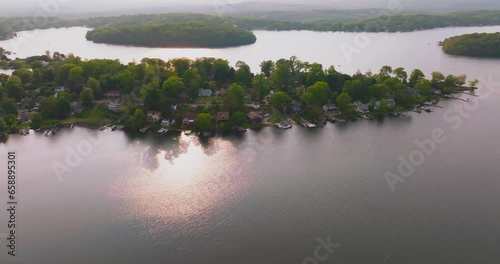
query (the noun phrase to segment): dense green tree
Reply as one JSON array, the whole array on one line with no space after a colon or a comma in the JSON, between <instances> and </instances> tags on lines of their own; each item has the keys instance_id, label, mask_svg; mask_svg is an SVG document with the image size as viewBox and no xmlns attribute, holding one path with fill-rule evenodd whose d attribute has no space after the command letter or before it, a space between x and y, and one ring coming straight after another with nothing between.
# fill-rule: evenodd
<instances>
[{"instance_id":1,"label":"dense green tree","mask_svg":"<svg viewBox=\"0 0 500 264\"><path fill-rule=\"evenodd\" d=\"M269 83L264 74L258 74L260 75L256 75L252 82L253 86L255 89L257 94L257 98L262 99L269 94L270 90L270 86Z\"/></svg>"},{"instance_id":2,"label":"dense green tree","mask_svg":"<svg viewBox=\"0 0 500 264\"><path fill-rule=\"evenodd\" d=\"M80 100L84 106L88 107L91 106L94 100L93 90L90 88L84 88L80 93Z\"/></svg>"},{"instance_id":3,"label":"dense green tree","mask_svg":"<svg viewBox=\"0 0 500 264\"><path fill-rule=\"evenodd\" d=\"M425 78L425 76L423 72L419 69L414 69L411 74L409 80L409 85L413 87L417 82L419 80Z\"/></svg>"},{"instance_id":4,"label":"dense green tree","mask_svg":"<svg viewBox=\"0 0 500 264\"><path fill-rule=\"evenodd\" d=\"M136 131L140 129L144 126L145 122L146 116L143 110L138 108L137 108L131 116L127 119L127 123L128 125L131 129Z\"/></svg>"},{"instance_id":5,"label":"dense green tree","mask_svg":"<svg viewBox=\"0 0 500 264\"><path fill-rule=\"evenodd\" d=\"M306 92L301 96L301 100L305 102L308 106L312 107L316 107L321 106L327 101L329 88L327 83L323 82L316 82L315 84L307 88Z\"/></svg>"},{"instance_id":6,"label":"dense green tree","mask_svg":"<svg viewBox=\"0 0 500 264\"><path fill-rule=\"evenodd\" d=\"M12 74L19 77L21 81L22 84L25 85L31 82L32 74L33 74L32 71L29 70L25 68L23 68L15 70Z\"/></svg>"},{"instance_id":7,"label":"dense green tree","mask_svg":"<svg viewBox=\"0 0 500 264\"><path fill-rule=\"evenodd\" d=\"M261 72L268 78L269 78L272 71L274 71L275 67L274 61L268 60L266 61L261 62L260 66L261 68Z\"/></svg>"},{"instance_id":8,"label":"dense green tree","mask_svg":"<svg viewBox=\"0 0 500 264\"><path fill-rule=\"evenodd\" d=\"M0 101L0 105L2 113L8 114L12 114L17 116L18 113L16 101L14 99L8 98L4 98Z\"/></svg>"},{"instance_id":9,"label":"dense green tree","mask_svg":"<svg viewBox=\"0 0 500 264\"><path fill-rule=\"evenodd\" d=\"M4 133L8 131L8 127L6 121L4 120L5 119L0 117L0 133Z\"/></svg>"},{"instance_id":10,"label":"dense green tree","mask_svg":"<svg viewBox=\"0 0 500 264\"><path fill-rule=\"evenodd\" d=\"M6 85L7 96L15 99L18 101L22 98L25 92L23 88L21 80L18 76L14 75L12 75L9 79Z\"/></svg>"},{"instance_id":11,"label":"dense green tree","mask_svg":"<svg viewBox=\"0 0 500 264\"><path fill-rule=\"evenodd\" d=\"M351 100L351 96L347 93L341 93L337 98L337 104L339 108L343 111L345 111L348 109L352 99Z\"/></svg>"},{"instance_id":12,"label":"dense green tree","mask_svg":"<svg viewBox=\"0 0 500 264\"><path fill-rule=\"evenodd\" d=\"M355 100L362 100L367 94L367 88L364 83L360 80L356 79L357 80L346 81L344 85L343 92L348 93L354 101Z\"/></svg>"},{"instance_id":13,"label":"dense green tree","mask_svg":"<svg viewBox=\"0 0 500 264\"><path fill-rule=\"evenodd\" d=\"M245 92L243 88L239 85L235 83L229 86L228 91L227 91L222 99L224 108L232 112L235 111L239 110L242 108L244 99L245 97Z\"/></svg>"},{"instance_id":14,"label":"dense green tree","mask_svg":"<svg viewBox=\"0 0 500 264\"><path fill-rule=\"evenodd\" d=\"M284 110L286 106L287 103L291 101L291 99L289 95L287 93L283 92L276 92L272 94L269 99L269 104L277 109L282 110Z\"/></svg>"},{"instance_id":15,"label":"dense green tree","mask_svg":"<svg viewBox=\"0 0 500 264\"><path fill-rule=\"evenodd\" d=\"M206 132L213 131L214 129L214 121L212 115L207 113L201 113L200 115L199 113L196 119L196 127L198 131L202 132Z\"/></svg>"},{"instance_id":16,"label":"dense green tree","mask_svg":"<svg viewBox=\"0 0 500 264\"><path fill-rule=\"evenodd\" d=\"M40 113L36 112L33 112L31 115L31 127L35 129L36 129L40 128L43 124L43 117Z\"/></svg>"}]
</instances>

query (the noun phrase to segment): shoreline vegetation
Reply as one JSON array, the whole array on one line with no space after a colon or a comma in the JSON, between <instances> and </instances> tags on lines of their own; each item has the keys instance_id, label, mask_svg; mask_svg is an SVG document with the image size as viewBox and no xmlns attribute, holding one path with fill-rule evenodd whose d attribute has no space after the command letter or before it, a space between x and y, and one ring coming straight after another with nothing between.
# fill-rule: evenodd
<instances>
[{"instance_id":1,"label":"shoreline vegetation","mask_svg":"<svg viewBox=\"0 0 500 264\"><path fill-rule=\"evenodd\" d=\"M495 33L480 33L468 34L457 36L451 37L444 40L441 44L443 49L445 53L452 55L456 55L472 57L500 58L500 32Z\"/></svg>"},{"instance_id":2,"label":"shoreline vegetation","mask_svg":"<svg viewBox=\"0 0 500 264\"><path fill-rule=\"evenodd\" d=\"M59 127L77 125L103 129L126 129L132 132L156 131L161 134L170 131L192 131L209 135L214 133L236 131L244 132L249 128L257 128L274 125L285 130L297 124L310 128L324 126L326 122L343 123L349 120L355 120L407 115L407 111L422 112L432 112L427 106L436 106L441 98L456 98L453 94L476 89L477 80L471 80L466 86L466 76L445 75L435 71L428 79L419 68L409 72L402 68L383 67L377 72L356 73L350 76L337 71L333 66L325 68L320 64L302 61L295 57L273 61L262 61L260 73L252 73L249 66L241 61L232 66L226 60L215 58L201 58L194 60L181 58L164 61L160 59L145 58L138 63L121 64L118 60L101 59L83 60L78 56L47 52L43 55L1 62L13 71L12 75L0 74L0 133L26 133L29 128L37 130L47 129L46 135L53 135Z\"/></svg>"},{"instance_id":3,"label":"shoreline vegetation","mask_svg":"<svg viewBox=\"0 0 500 264\"><path fill-rule=\"evenodd\" d=\"M194 23L173 23L169 24L126 26L102 27L87 32L86 39L98 43L139 46L148 47L177 47L200 48L221 48L248 45L256 42L256 36L251 32L239 29L231 26Z\"/></svg>"},{"instance_id":4,"label":"shoreline vegetation","mask_svg":"<svg viewBox=\"0 0 500 264\"><path fill-rule=\"evenodd\" d=\"M366 19L366 15L357 17L355 21L331 22L320 12L316 21L313 16L298 21L294 18L284 16L279 20L260 18L254 18L177 13L167 14L153 14L129 15L110 17L98 17L82 19L44 18L43 24L35 24L32 18L17 17L13 18L0 18L0 39L6 39L14 37L16 32L28 30L56 28L81 26L93 28L92 32L101 33L101 39L96 35L95 40L104 40L127 44L134 41L117 34L129 31L133 34L138 34L142 31L147 31L162 25L170 27L182 27L180 25L195 24L215 27L208 30L218 31L216 27L227 27L220 30L229 32L229 28L239 31L265 30L270 31L304 30L328 32L405 32L446 27L475 26L491 26L500 25L500 10L486 10L482 11L459 12L439 14L411 14L378 16ZM199 30L191 30L191 36L184 38L188 40L194 37L193 43L188 43L194 46L201 46L195 35ZM153 39L148 44L153 45ZM110 39L104 37L115 36Z\"/></svg>"}]
</instances>

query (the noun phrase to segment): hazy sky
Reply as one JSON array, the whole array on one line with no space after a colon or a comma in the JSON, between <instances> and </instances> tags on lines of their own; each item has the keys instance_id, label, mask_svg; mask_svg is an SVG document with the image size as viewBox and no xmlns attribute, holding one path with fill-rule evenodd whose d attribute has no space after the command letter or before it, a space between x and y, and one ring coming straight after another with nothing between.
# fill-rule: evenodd
<instances>
[{"instance_id":1,"label":"hazy sky","mask_svg":"<svg viewBox=\"0 0 500 264\"><path fill-rule=\"evenodd\" d=\"M269 8L276 10L280 10L287 3L292 4L309 5L313 8L332 8L341 9L348 8L353 9L374 8L386 8L392 2L397 1L407 9L430 10L428 11L439 10L445 11L457 8L463 10L500 8L500 0L0 0L0 15L30 14L43 10L42 5L48 3L60 3L58 11L56 15L76 13L103 13L112 11L117 13L138 12L176 12L180 11L185 12L198 12L203 10L194 5L204 5L206 10L213 11L214 7L227 5L232 6L236 6L242 3L246 6L253 8L257 7L262 10ZM246 8L241 8L240 12L246 10ZM187 8L179 8L179 6L184 6ZM269 3L276 3L270 6Z\"/></svg>"}]
</instances>

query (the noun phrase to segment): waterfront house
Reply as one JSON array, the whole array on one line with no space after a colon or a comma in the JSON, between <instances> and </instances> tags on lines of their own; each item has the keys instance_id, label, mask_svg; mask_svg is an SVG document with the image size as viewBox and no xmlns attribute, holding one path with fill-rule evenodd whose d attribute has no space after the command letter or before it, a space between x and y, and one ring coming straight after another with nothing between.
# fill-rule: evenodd
<instances>
[{"instance_id":1,"label":"waterfront house","mask_svg":"<svg viewBox=\"0 0 500 264\"><path fill-rule=\"evenodd\" d=\"M108 109L111 111L116 113L121 112L121 103L119 99L115 99L117 100L109 100L108 103Z\"/></svg>"},{"instance_id":2,"label":"waterfront house","mask_svg":"<svg viewBox=\"0 0 500 264\"><path fill-rule=\"evenodd\" d=\"M415 89L414 88L408 87L408 93L412 96L416 98L418 98L420 96L419 92Z\"/></svg>"},{"instance_id":3,"label":"waterfront house","mask_svg":"<svg viewBox=\"0 0 500 264\"><path fill-rule=\"evenodd\" d=\"M229 120L229 112L217 112L216 117L216 119L217 123L224 122L230 121Z\"/></svg>"},{"instance_id":4,"label":"waterfront house","mask_svg":"<svg viewBox=\"0 0 500 264\"><path fill-rule=\"evenodd\" d=\"M369 106L366 104L364 104L360 101L356 101L351 104L351 105L355 107L356 111L362 113L368 113L369 111Z\"/></svg>"},{"instance_id":5,"label":"waterfront house","mask_svg":"<svg viewBox=\"0 0 500 264\"><path fill-rule=\"evenodd\" d=\"M120 98L121 96L120 92L117 90L112 90L114 91L109 91L105 94L105 98Z\"/></svg>"},{"instance_id":6,"label":"waterfront house","mask_svg":"<svg viewBox=\"0 0 500 264\"><path fill-rule=\"evenodd\" d=\"M442 94L442 91L438 89L434 88L433 87L431 91L433 94L440 95Z\"/></svg>"},{"instance_id":7,"label":"waterfront house","mask_svg":"<svg viewBox=\"0 0 500 264\"><path fill-rule=\"evenodd\" d=\"M169 127L175 123L175 119L163 119L161 123L161 126L164 127Z\"/></svg>"},{"instance_id":8,"label":"waterfront house","mask_svg":"<svg viewBox=\"0 0 500 264\"><path fill-rule=\"evenodd\" d=\"M327 104L323 105L323 111L325 112L329 112L337 110L337 106L333 104Z\"/></svg>"},{"instance_id":9,"label":"waterfront house","mask_svg":"<svg viewBox=\"0 0 500 264\"><path fill-rule=\"evenodd\" d=\"M149 122L154 123L158 122L161 118L161 112L157 111L148 111L146 116L146 120Z\"/></svg>"},{"instance_id":10,"label":"waterfront house","mask_svg":"<svg viewBox=\"0 0 500 264\"><path fill-rule=\"evenodd\" d=\"M41 103L44 98L45 100L45 97L43 96L38 96L35 100L34 109L39 109Z\"/></svg>"},{"instance_id":11,"label":"waterfront house","mask_svg":"<svg viewBox=\"0 0 500 264\"><path fill-rule=\"evenodd\" d=\"M23 112L25 113L20 113L18 117L19 121L23 124L27 124L31 123L31 114L28 112Z\"/></svg>"},{"instance_id":12,"label":"waterfront house","mask_svg":"<svg viewBox=\"0 0 500 264\"><path fill-rule=\"evenodd\" d=\"M187 113L182 121L182 126L189 126L195 124L196 120L196 115L192 113Z\"/></svg>"},{"instance_id":13,"label":"waterfront house","mask_svg":"<svg viewBox=\"0 0 500 264\"><path fill-rule=\"evenodd\" d=\"M257 113L252 111L252 112L247 113L247 117L250 119L253 124L257 124L262 122L263 118L260 114Z\"/></svg>"},{"instance_id":14,"label":"waterfront house","mask_svg":"<svg viewBox=\"0 0 500 264\"><path fill-rule=\"evenodd\" d=\"M261 106L259 102L252 102L252 108L255 108L253 109L258 110L260 107Z\"/></svg>"},{"instance_id":15,"label":"waterfront house","mask_svg":"<svg viewBox=\"0 0 500 264\"><path fill-rule=\"evenodd\" d=\"M223 88L222 88L218 91L217 92L217 96L219 97L223 97L226 93L227 91Z\"/></svg>"},{"instance_id":16,"label":"waterfront house","mask_svg":"<svg viewBox=\"0 0 500 264\"><path fill-rule=\"evenodd\" d=\"M84 110L83 109L81 102L75 101L71 103L70 102L71 113L73 114L78 113L80 113Z\"/></svg>"},{"instance_id":17,"label":"waterfront house","mask_svg":"<svg viewBox=\"0 0 500 264\"><path fill-rule=\"evenodd\" d=\"M199 89L198 93L198 97L208 97L212 96L212 90L210 89Z\"/></svg>"}]
</instances>

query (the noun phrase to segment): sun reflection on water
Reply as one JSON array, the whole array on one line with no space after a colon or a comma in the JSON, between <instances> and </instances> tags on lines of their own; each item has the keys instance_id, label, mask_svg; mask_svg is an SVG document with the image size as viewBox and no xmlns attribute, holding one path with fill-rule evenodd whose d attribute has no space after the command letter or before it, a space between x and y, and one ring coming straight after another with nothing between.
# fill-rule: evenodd
<instances>
[{"instance_id":1,"label":"sun reflection on water","mask_svg":"<svg viewBox=\"0 0 500 264\"><path fill-rule=\"evenodd\" d=\"M148 226L153 232L172 227L172 225L184 226L187 232L194 227L202 225L206 219L212 217L228 206L237 203L249 189L249 180L243 173L244 167L233 157L239 153L230 142L220 139L214 139L207 148L190 137L182 136L174 146L184 148L180 152L167 148L153 149L149 146L144 148L138 157L132 157L132 162L138 166L131 166L131 170L128 176L117 180L111 188L110 196L121 201L123 205L120 209L120 217L132 220L138 220ZM176 231L182 231L177 226Z\"/></svg>"}]
</instances>

